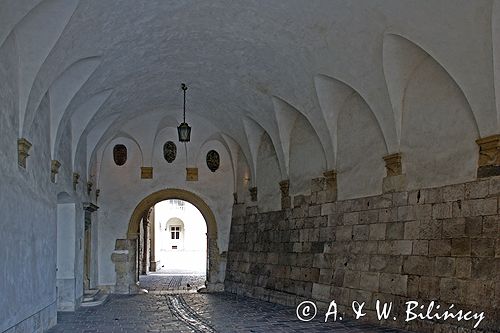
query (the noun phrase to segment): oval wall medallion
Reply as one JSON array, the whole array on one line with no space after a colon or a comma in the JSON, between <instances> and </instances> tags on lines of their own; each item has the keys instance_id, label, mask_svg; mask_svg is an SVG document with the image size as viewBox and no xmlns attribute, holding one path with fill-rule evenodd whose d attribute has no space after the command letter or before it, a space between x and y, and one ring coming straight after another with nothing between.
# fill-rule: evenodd
<instances>
[{"instance_id":1,"label":"oval wall medallion","mask_svg":"<svg viewBox=\"0 0 500 333\"><path fill-rule=\"evenodd\" d=\"M115 164L119 166L123 166L126 163L127 159L127 149L125 145L121 144L118 144L114 146L113 151L113 157Z\"/></svg>"},{"instance_id":2,"label":"oval wall medallion","mask_svg":"<svg viewBox=\"0 0 500 333\"><path fill-rule=\"evenodd\" d=\"M177 148L174 142L170 141L169 141L165 143L163 148L163 152L165 160L169 163L171 163L176 159L177 149Z\"/></svg>"},{"instance_id":3,"label":"oval wall medallion","mask_svg":"<svg viewBox=\"0 0 500 333\"><path fill-rule=\"evenodd\" d=\"M220 164L220 157L218 152L214 150L210 150L207 154L206 158L206 162L209 169L213 172L214 172L219 168Z\"/></svg>"}]
</instances>

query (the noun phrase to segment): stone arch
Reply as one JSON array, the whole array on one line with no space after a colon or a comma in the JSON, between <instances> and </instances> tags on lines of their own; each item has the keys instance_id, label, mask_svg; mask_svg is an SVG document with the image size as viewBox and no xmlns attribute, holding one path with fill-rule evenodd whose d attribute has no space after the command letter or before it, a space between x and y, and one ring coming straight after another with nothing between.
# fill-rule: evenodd
<instances>
[{"instance_id":1,"label":"stone arch","mask_svg":"<svg viewBox=\"0 0 500 333\"><path fill-rule=\"evenodd\" d=\"M201 213L207 225L207 254L208 258L206 287L208 291L213 291L222 290L223 286L223 281L219 279L219 275L222 257L219 251L218 243L217 239L218 235L217 225L215 216L208 204L199 196L189 191L181 189L163 189L149 195L140 202L134 210L130 219L126 236L126 240L117 240L116 251L120 251L127 250L135 252L137 239L139 234L139 225L142 218L149 208L162 201L172 199L184 200L194 205ZM135 255L133 259L129 261L132 266L127 272L128 277L127 281L121 281L120 283L129 283L127 292L120 288L118 274L117 275L117 292L128 293L133 292L133 286L137 281L135 274ZM117 257L112 259L116 263L119 261Z\"/></svg>"}]
</instances>

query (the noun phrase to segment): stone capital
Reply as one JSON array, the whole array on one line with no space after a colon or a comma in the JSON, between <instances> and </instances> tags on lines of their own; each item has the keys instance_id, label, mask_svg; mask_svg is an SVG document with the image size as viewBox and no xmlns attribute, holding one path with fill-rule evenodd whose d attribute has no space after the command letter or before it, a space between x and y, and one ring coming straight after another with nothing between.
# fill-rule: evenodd
<instances>
[{"instance_id":1,"label":"stone capital","mask_svg":"<svg viewBox=\"0 0 500 333\"><path fill-rule=\"evenodd\" d=\"M385 193L398 192L406 190L406 176L403 172L402 163L402 154L398 152L383 157L386 165L386 176L383 180L382 187L382 191Z\"/></svg>"},{"instance_id":2,"label":"stone capital","mask_svg":"<svg viewBox=\"0 0 500 333\"><path fill-rule=\"evenodd\" d=\"M492 176L500 175L500 135L498 134L475 140L479 147L479 153L478 166L477 177L480 178Z\"/></svg>"},{"instance_id":3,"label":"stone capital","mask_svg":"<svg viewBox=\"0 0 500 333\"><path fill-rule=\"evenodd\" d=\"M51 163L51 180L54 184L56 181L56 176L59 172L59 171L61 164L58 160L52 160Z\"/></svg>"},{"instance_id":4,"label":"stone capital","mask_svg":"<svg viewBox=\"0 0 500 333\"><path fill-rule=\"evenodd\" d=\"M79 182L80 176L80 174L75 172L72 177L73 189L76 190L76 188Z\"/></svg>"},{"instance_id":5,"label":"stone capital","mask_svg":"<svg viewBox=\"0 0 500 333\"><path fill-rule=\"evenodd\" d=\"M401 153L396 153L388 155L387 155L383 157L384 160L386 164L386 168L387 174L388 177L400 175L402 174L402 158Z\"/></svg>"},{"instance_id":6,"label":"stone capital","mask_svg":"<svg viewBox=\"0 0 500 333\"><path fill-rule=\"evenodd\" d=\"M284 209L291 208L291 198L289 194L289 190L290 182L289 180L284 180L280 182L279 183L281 195L281 209Z\"/></svg>"},{"instance_id":7,"label":"stone capital","mask_svg":"<svg viewBox=\"0 0 500 333\"><path fill-rule=\"evenodd\" d=\"M192 168L186 168L186 181L198 181L198 168L194 167L190 167Z\"/></svg>"},{"instance_id":8,"label":"stone capital","mask_svg":"<svg viewBox=\"0 0 500 333\"><path fill-rule=\"evenodd\" d=\"M83 204L83 208L84 210L89 212L92 213L98 210L99 208L98 206L90 202L84 202Z\"/></svg>"},{"instance_id":9,"label":"stone capital","mask_svg":"<svg viewBox=\"0 0 500 333\"><path fill-rule=\"evenodd\" d=\"M32 146L32 145L28 140L24 138L20 138L17 143L18 145L18 163L20 167L25 168L26 168L26 160L29 155L29 151Z\"/></svg>"},{"instance_id":10,"label":"stone capital","mask_svg":"<svg viewBox=\"0 0 500 333\"><path fill-rule=\"evenodd\" d=\"M141 179L152 179L153 177L153 167L141 167Z\"/></svg>"},{"instance_id":11,"label":"stone capital","mask_svg":"<svg viewBox=\"0 0 500 333\"><path fill-rule=\"evenodd\" d=\"M249 188L250 195L251 197L251 201L253 202L257 202L257 187L253 187Z\"/></svg>"}]
</instances>

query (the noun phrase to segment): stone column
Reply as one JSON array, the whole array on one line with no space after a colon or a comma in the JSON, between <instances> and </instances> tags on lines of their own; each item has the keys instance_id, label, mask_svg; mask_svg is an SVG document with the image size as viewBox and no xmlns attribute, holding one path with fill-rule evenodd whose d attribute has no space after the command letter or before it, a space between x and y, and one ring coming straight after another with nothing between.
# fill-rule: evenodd
<instances>
[{"instance_id":1,"label":"stone column","mask_svg":"<svg viewBox=\"0 0 500 333\"><path fill-rule=\"evenodd\" d=\"M282 210L286 209L291 208L291 198L289 194L289 189L290 181L288 180L284 180L280 182L279 183L281 194L281 208Z\"/></svg>"},{"instance_id":2,"label":"stone column","mask_svg":"<svg viewBox=\"0 0 500 333\"><path fill-rule=\"evenodd\" d=\"M395 153L383 157L386 164L386 170L387 174L383 181L383 192L386 193L394 192L398 192L406 190L406 176L403 172L402 163L402 157L401 153Z\"/></svg>"},{"instance_id":3,"label":"stone column","mask_svg":"<svg viewBox=\"0 0 500 333\"><path fill-rule=\"evenodd\" d=\"M92 241L92 213L96 212L99 208L99 207L90 202L84 202L83 205L85 219L84 232L84 276L83 280L84 286L84 290L90 289L91 281L90 282L92 267L91 259L92 253L91 249Z\"/></svg>"},{"instance_id":4,"label":"stone column","mask_svg":"<svg viewBox=\"0 0 500 333\"><path fill-rule=\"evenodd\" d=\"M111 258L115 266L116 278L115 293L120 294L132 294L138 292L138 288L136 278L136 250L137 239L117 239L115 245L115 251L113 251Z\"/></svg>"},{"instance_id":5,"label":"stone column","mask_svg":"<svg viewBox=\"0 0 500 333\"><path fill-rule=\"evenodd\" d=\"M157 262L155 258L155 228L156 230L155 223L155 218L154 205L151 209L150 216L150 224L149 222L150 228L150 271L152 272L156 272L157 268Z\"/></svg>"},{"instance_id":6,"label":"stone column","mask_svg":"<svg viewBox=\"0 0 500 333\"><path fill-rule=\"evenodd\" d=\"M500 175L500 135L493 135L487 137L475 140L479 147L479 154L477 176L479 178L481 178Z\"/></svg>"},{"instance_id":7,"label":"stone column","mask_svg":"<svg viewBox=\"0 0 500 333\"><path fill-rule=\"evenodd\" d=\"M142 276L147 274L148 260L148 240L149 236L148 229L148 225L149 223L147 214L146 213L142 220L143 224L143 240L142 244L143 248L142 250L141 267L141 272Z\"/></svg>"}]
</instances>

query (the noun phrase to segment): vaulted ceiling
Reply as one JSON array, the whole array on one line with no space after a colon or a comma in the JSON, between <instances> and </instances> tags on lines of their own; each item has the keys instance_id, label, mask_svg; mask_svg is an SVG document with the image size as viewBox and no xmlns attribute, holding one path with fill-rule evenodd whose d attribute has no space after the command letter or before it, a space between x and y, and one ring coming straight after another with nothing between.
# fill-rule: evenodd
<instances>
[{"instance_id":1,"label":"vaulted ceiling","mask_svg":"<svg viewBox=\"0 0 500 333\"><path fill-rule=\"evenodd\" d=\"M275 147L282 172L288 172L287 151L290 141L290 118L303 117L312 125L324 149L328 167L335 167L336 145L336 107L353 94L359 95L369 107L379 124L388 152L397 151L400 140L401 114L401 87L411 74L412 66L426 57L431 57L444 68L462 90L470 105L482 136L498 132L498 109L499 84L495 85L495 74L499 72L499 51L498 2L490 0L356 0L289 0L201 1L127 0L113 1L91 0L1 0L0 5L0 44L2 48L15 48L19 63L19 137L28 137L43 97L49 96L51 108L51 148L55 156L62 126L72 126L74 155L83 135L91 156L95 148L118 133L123 125L136 117L151 113L180 120L181 100L180 82L188 83L188 113L203 118L238 143L251 156L252 139L262 130L268 133Z\"/></svg>"}]
</instances>

